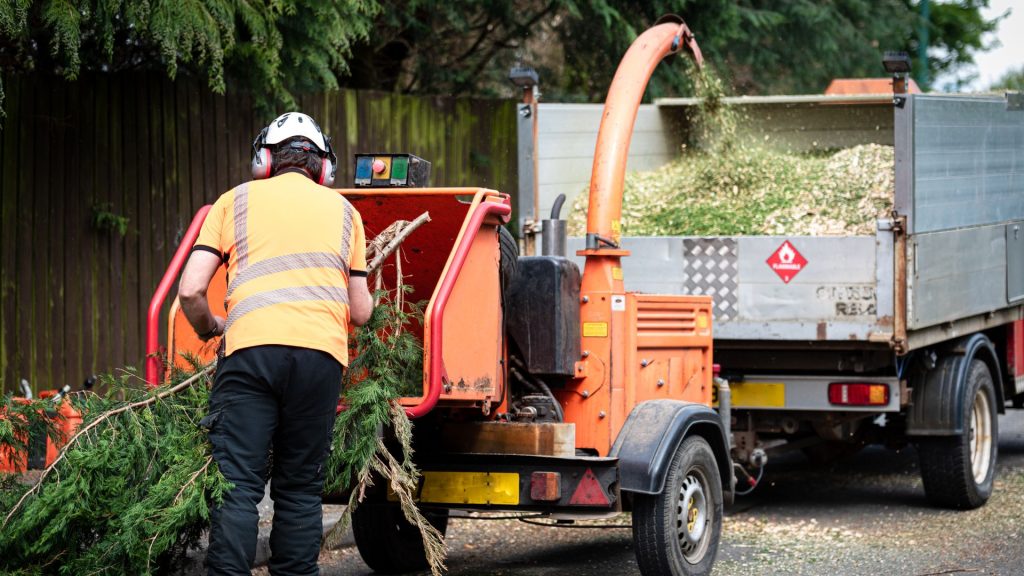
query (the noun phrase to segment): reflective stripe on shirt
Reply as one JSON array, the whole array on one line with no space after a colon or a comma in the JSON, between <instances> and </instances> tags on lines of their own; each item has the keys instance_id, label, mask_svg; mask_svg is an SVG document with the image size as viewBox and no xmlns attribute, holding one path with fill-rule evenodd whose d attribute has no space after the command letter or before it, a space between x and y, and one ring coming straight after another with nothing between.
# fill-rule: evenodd
<instances>
[{"instance_id":1,"label":"reflective stripe on shirt","mask_svg":"<svg viewBox=\"0 0 1024 576\"><path fill-rule=\"evenodd\" d=\"M225 330L229 330L233 323L248 313L274 305L306 301L327 301L348 305L348 296L347 289L335 286L301 286L295 287L283 288L256 293L241 301L233 307L227 318Z\"/></svg>"},{"instance_id":2,"label":"reflective stripe on shirt","mask_svg":"<svg viewBox=\"0 0 1024 576\"><path fill-rule=\"evenodd\" d=\"M248 265L247 218L248 220L248 182L243 184L235 188L233 204L234 208L234 218L237 270L241 273Z\"/></svg>"},{"instance_id":3,"label":"reflective stripe on shirt","mask_svg":"<svg viewBox=\"0 0 1024 576\"><path fill-rule=\"evenodd\" d=\"M230 297L237 288L249 281L265 276L283 272L308 268L330 268L340 270L344 277L348 278L348 265L339 255L325 252L311 252L307 253L288 254L275 257L255 263L238 273L231 281L225 297Z\"/></svg>"}]
</instances>

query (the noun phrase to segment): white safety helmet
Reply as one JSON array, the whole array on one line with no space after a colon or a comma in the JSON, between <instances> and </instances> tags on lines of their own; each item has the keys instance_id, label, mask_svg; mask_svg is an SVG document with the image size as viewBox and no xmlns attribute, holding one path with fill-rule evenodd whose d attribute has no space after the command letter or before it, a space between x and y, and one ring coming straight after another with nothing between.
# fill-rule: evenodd
<instances>
[{"instance_id":1,"label":"white safety helmet","mask_svg":"<svg viewBox=\"0 0 1024 576\"><path fill-rule=\"evenodd\" d=\"M318 185L331 186L336 176L337 159L328 136L324 134L317 123L308 115L298 112L289 112L281 115L263 129L253 142L252 175L254 179L268 178L271 174L272 160L272 147L291 138L300 137L308 139L316 148L323 161Z\"/></svg>"}]
</instances>

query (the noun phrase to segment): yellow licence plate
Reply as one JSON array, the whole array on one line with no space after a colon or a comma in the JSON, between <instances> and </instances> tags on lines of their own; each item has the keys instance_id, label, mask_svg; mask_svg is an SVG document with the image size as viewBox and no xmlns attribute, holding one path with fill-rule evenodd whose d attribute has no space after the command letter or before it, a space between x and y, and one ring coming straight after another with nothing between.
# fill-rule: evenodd
<instances>
[{"instance_id":1,"label":"yellow licence plate","mask_svg":"<svg viewBox=\"0 0 1024 576\"><path fill-rule=\"evenodd\" d=\"M427 503L450 504L500 505L516 505L520 504L519 483L519 475L514 473L424 471L422 477L422 488L420 494L420 502Z\"/></svg>"},{"instance_id":2,"label":"yellow licence plate","mask_svg":"<svg viewBox=\"0 0 1024 576\"><path fill-rule=\"evenodd\" d=\"M730 388L733 408L781 408L785 406L785 383L742 382L740 383L730 383ZM718 407L718 388L716 384L713 389L713 406Z\"/></svg>"}]
</instances>

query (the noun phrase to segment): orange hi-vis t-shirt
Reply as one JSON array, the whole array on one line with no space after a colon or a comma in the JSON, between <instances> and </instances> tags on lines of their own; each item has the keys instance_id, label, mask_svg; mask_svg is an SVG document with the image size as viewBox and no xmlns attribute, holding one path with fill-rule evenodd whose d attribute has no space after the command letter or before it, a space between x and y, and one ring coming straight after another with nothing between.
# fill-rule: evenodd
<instances>
[{"instance_id":1,"label":"orange hi-vis t-shirt","mask_svg":"<svg viewBox=\"0 0 1024 576\"><path fill-rule=\"evenodd\" d=\"M262 345L287 345L321 350L331 354L343 365L348 365L348 330L350 315L348 296L349 276L366 276L365 236L361 216L346 199L334 190L318 185L300 172L285 172L272 178L245 183L222 195L208 213L194 248L218 254L227 265L225 355L244 348Z\"/></svg>"}]
</instances>

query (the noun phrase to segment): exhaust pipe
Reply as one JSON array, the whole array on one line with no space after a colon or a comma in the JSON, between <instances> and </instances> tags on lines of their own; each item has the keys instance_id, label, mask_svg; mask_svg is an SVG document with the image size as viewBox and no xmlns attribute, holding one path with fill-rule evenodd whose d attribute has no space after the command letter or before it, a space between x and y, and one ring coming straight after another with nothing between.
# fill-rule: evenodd
<instances>
[{"instance_id":1,"label":"exhaust pipe","mask_svg":"<svg viewBox=\"0 0 1024 576\"><path fill-rule=\"evenodd\" d=\"M542 239L541 254L544 256L558 256L565 257L567 252L567 221L560 219L560 213L566 198L565 194L559 194L553 205L550 218L542 221Z\"/></svg>"}]
</instances>

